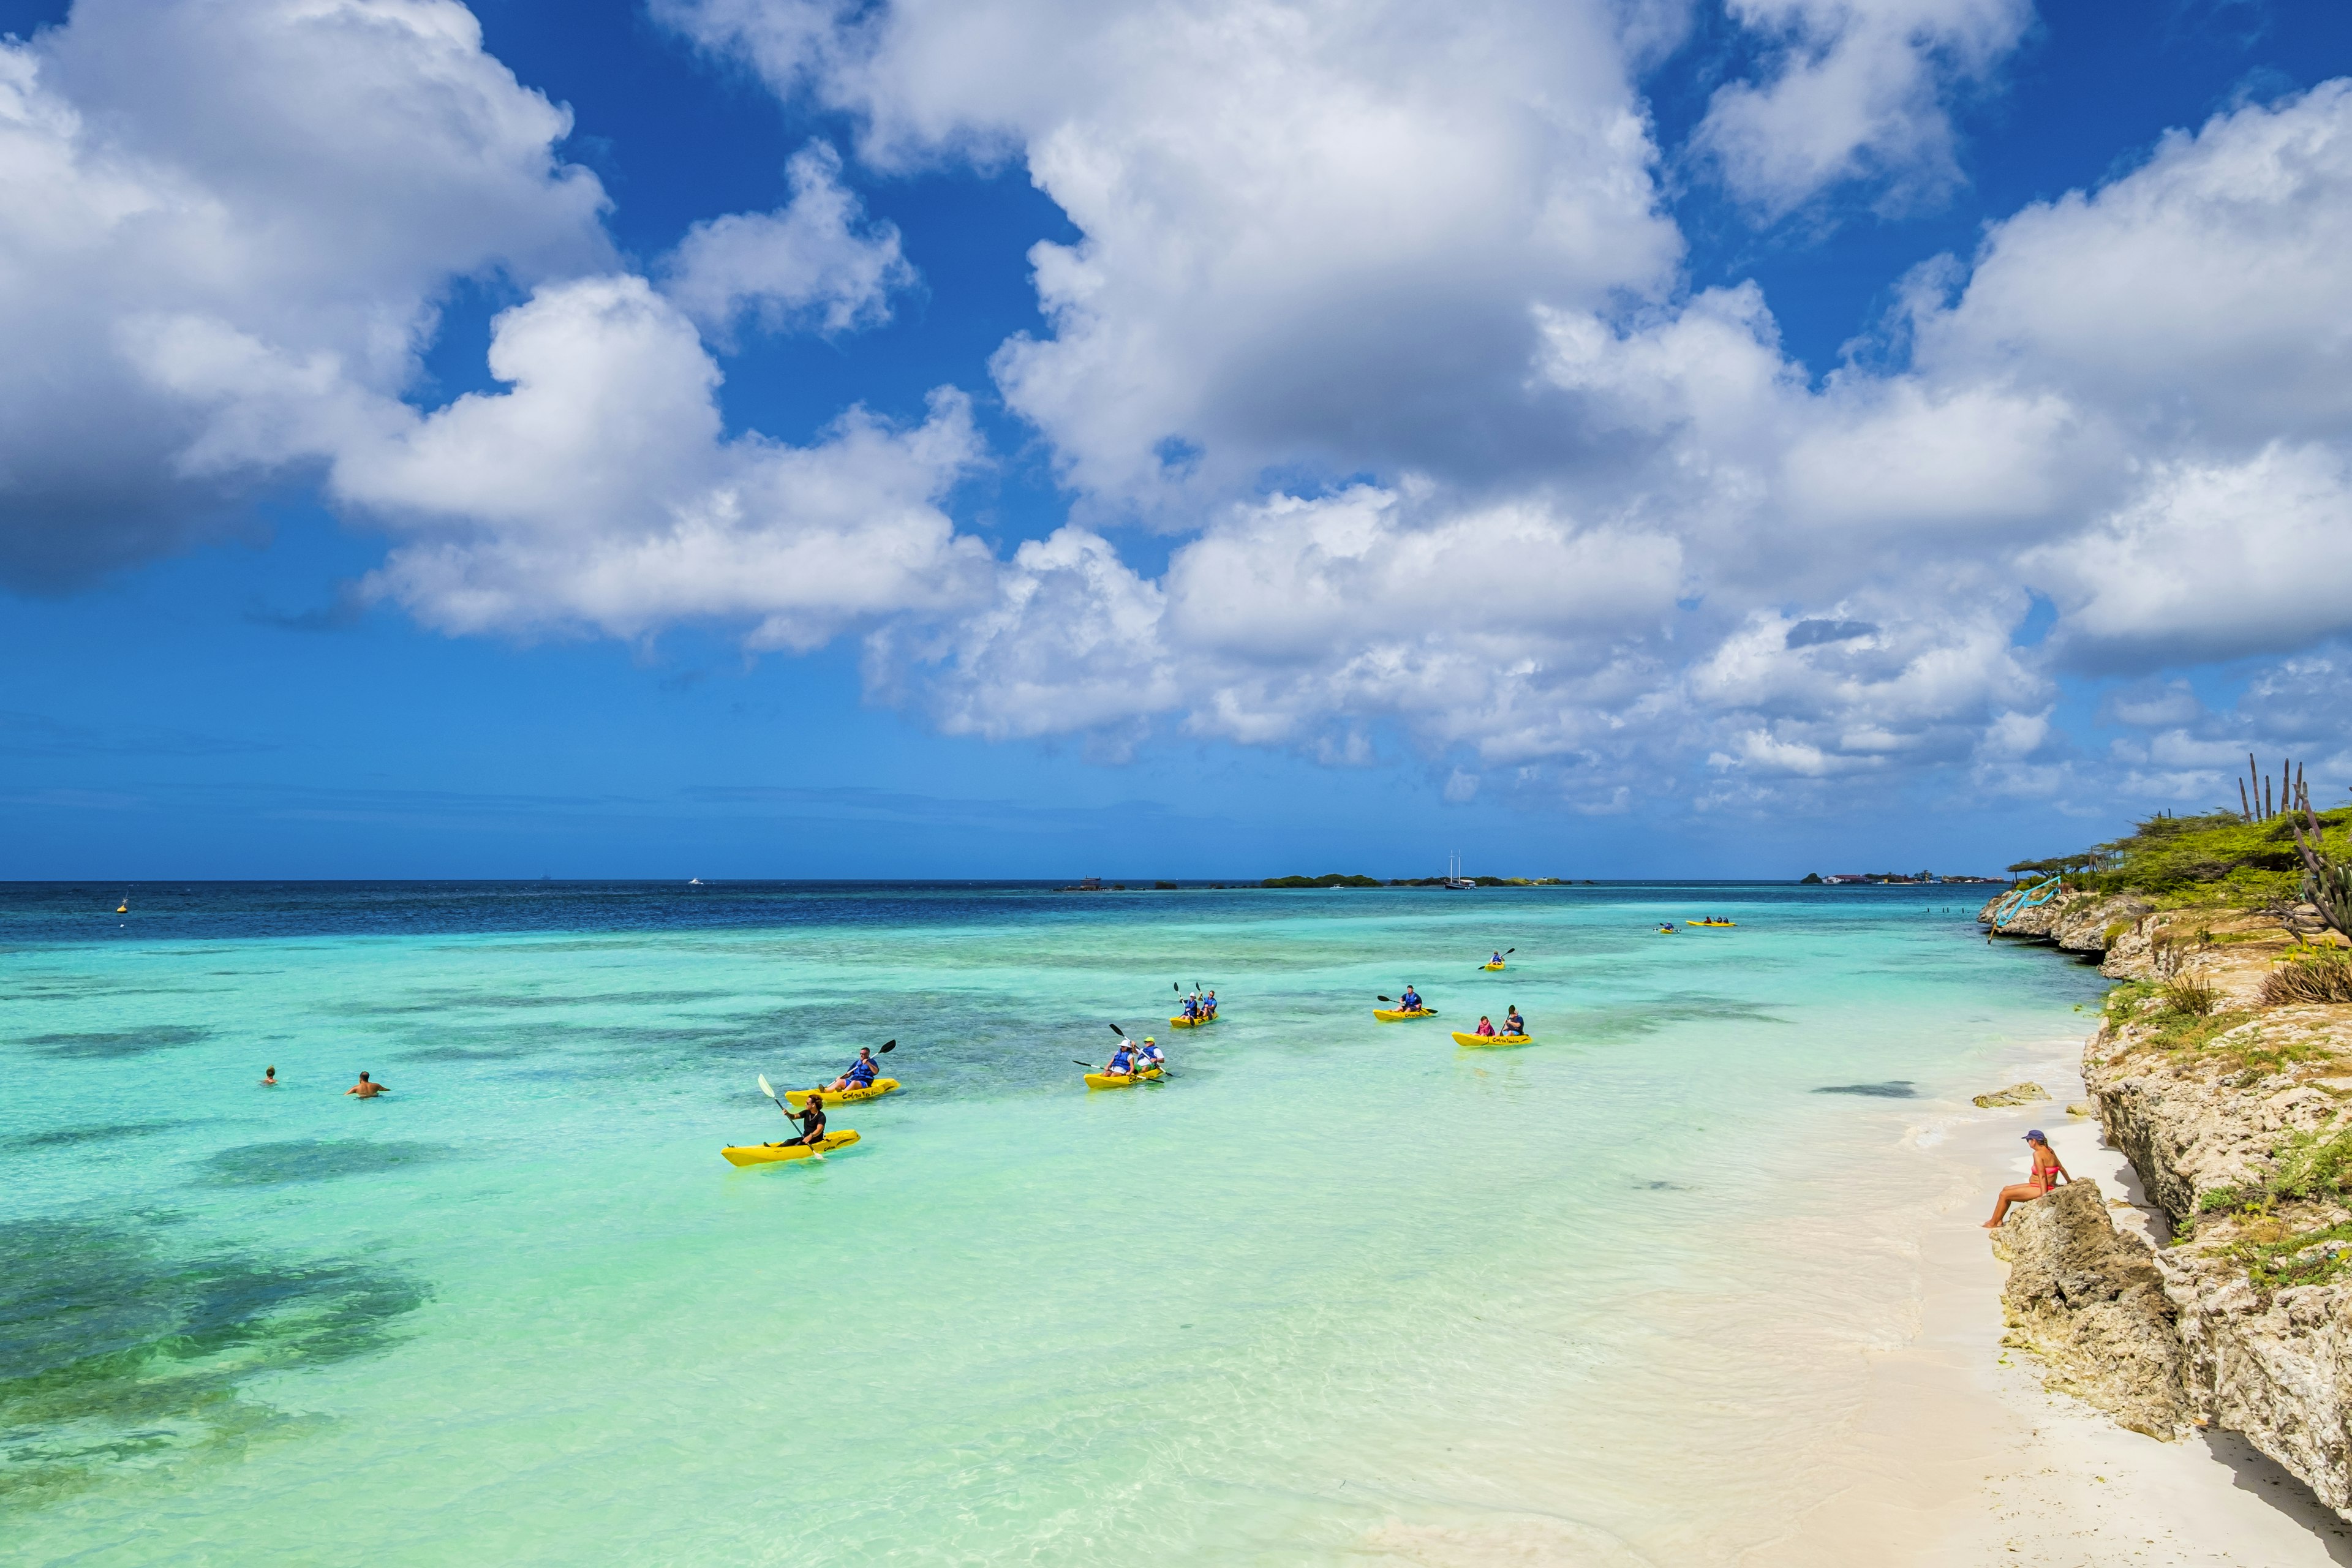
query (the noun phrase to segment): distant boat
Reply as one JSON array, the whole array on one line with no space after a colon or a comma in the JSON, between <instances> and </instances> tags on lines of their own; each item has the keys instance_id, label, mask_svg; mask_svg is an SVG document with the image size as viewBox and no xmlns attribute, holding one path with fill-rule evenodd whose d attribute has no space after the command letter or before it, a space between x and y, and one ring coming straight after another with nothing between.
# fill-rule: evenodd
<instances>
[{"instance_id":1,"label":"distant boat","mask_svg":"<svg viewBox=\"0 0 2352 1568\"><path fill-rule=\"evenodd\" d=\"M1463 876L1461 871L1460 858L1458 852L1450 857L1447 875L1443 883L1444 888L1453 890L1474 889L1476 886L1475 882Z\"/></svg>"},{"instance_id":2,"label":"distant boat","mask_svg":"<svg viewBox=\"0 0 2352 1568\"><path fill-rule=\"evenodd\" d=\"M704 885L702 881L699 878L694 878L689 879L688 886L700 886Z\"/></svg>"}]
</instances>

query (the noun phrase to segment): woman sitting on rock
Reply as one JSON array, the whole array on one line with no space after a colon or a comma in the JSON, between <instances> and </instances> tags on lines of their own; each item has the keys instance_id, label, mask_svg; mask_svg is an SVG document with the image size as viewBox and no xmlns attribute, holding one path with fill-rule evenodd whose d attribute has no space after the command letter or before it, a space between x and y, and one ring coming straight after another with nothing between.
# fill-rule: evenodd
<instances>
[{"instance_id":1,"label":"woman sitting on rock","mask_svg":"<svg viewBox=\"0 0 2352 1568\"><path fill-rule=\"evenodd\" d=\"M2031 1201L2047 1194L2061 1180L2071 1182L2071 1177L2048 1144L2041 1130L2033 1130L2023 1135L2032 1151L2032 1171L2028 1182L2005 1187L2000 1192L1992 1217L1984 1223L1984 1228L1997 1228L2001 1225L2011 1204Z\"/></svg>"}]
</instances>

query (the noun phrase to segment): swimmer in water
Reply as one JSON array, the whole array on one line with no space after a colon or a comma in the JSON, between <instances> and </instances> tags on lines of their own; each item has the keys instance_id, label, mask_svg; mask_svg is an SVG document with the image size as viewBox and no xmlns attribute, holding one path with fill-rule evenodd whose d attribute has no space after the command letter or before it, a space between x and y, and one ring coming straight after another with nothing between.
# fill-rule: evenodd
<instances>
[{"instance_id":1,"label":"swimmer in water","mask_svg":"<svg viewBox=\"0 0 2352 1568\"><path fill-rule=\"evenodd\" d=\"M278 1087L278 1081L276 1077L276 1070L274 1065L266 1068L264 1077L260 1081L260 1086L272 1088Z\"/></svg>"},{"instance_id":2,"label":"swimmer in water","mask_svg":"<svg viewBox=\"0 0 2352 1568\"><path fill-rule=\"evenodd\" d=\"M351 1089L346 1090L346 1095L362 1098L372 1098L388 1091L388 1086L372 1080L369 1072L362 1071L359 1075L358 1082Z\"/></svg>"}]
</instances>

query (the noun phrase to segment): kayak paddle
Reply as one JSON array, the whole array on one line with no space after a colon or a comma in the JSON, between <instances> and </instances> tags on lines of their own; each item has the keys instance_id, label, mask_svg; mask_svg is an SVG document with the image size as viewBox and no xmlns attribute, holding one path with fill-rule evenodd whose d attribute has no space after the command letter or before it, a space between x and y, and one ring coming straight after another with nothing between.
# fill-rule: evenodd
<instances>
[{"instance_id":1,"label":"kayak paddle","mask_svg":"<svg viewBox=\"0 0 2352 1568\"><path fill-rule=\"evenodd\" d=\"M763 1074L758 1076L759 1086L762 1093L778 1104L780 1111L797 1125L803 1125L796 1115L779 1099ZM824 1157L823 1152L811 1144L811 1156L821 1161Z\"/></svg>"}]
</instances>

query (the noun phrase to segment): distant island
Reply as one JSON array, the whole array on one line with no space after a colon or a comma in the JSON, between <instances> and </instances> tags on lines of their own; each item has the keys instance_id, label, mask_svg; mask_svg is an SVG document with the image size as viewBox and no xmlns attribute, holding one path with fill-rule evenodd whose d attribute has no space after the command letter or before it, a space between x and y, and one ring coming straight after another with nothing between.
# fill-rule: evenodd
<instances>
[{"instance_id":1,"label":"distant island","mask_svg":"<svg viewBox=\"0 0 2352 1568\"><path fill-rule=\"evenodd\" d=\"M2007 884L2007 878L1968 875L1939 875L1925 870L1914 873L1858 873L1834 874L1827 877L1809 872L1801 880L1801 885L1853 885L1864 884L1887 885Z\"/></svg>"}]
</instances>

